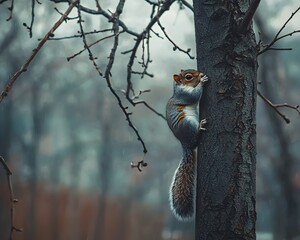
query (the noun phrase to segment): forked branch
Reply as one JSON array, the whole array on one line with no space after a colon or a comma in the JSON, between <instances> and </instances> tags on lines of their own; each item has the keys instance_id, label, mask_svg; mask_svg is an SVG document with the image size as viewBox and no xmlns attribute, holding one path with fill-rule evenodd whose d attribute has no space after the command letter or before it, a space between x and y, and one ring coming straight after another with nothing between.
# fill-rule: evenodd
<instances>
[{"instance_id":1,"label":"forked branch","mask_svg":"<svg viewBox=\"0 0 300 240\"><path fill-rule=\"evenodd\" d=\"M290 123L290 119L288 117L278 110L278 108L284 108L282 107L294 109L296 111L300 114L299 104L294 106L286 103L280 104L275 104L273 103L257 89L257 93L262 99L264 101L272 108L273 108L278 115L284 119L284 120L287 124Z\"/></svg>"},{"instance_id":2,"label":"forked branch","mask_svg":"<svg viewBox=\"0 0 300 240\"><path fill-rule=\"evenodd\" d=\"M194 59L194 57L190 55L190 53L191 49L189 48L186 50L183 49L176 44L168 35L165 30L165 27L163 27L159 20L157 21L158 25L164 34L165 36L169 41L170 42L172 43L173 47L173 51L179 50L180 51L188 55L190 59Z\"/></svg>"},{"instance_id":3,"label":"forked branch","mask_svg":"<svg viewBox=\"0 0 300 240\"><path fill-rule=\"evenodd\" d=\"M104 77L106 81L107 85L109 89L113 95L117 100L118 104L125 116L126 120L135 133L138 141L142 144L144 154L146 154L147 150L146 146L137 129L133 124L130 117L131 113L127 111L128 107L124 106L121 99L116 92L112 85L111 80L111 73L115 58L116 53L119 43L119 37L120 33L119 24L119 17L123 11L125 0L120 0L115 12L111 20L113 23L112 30L113 28L113 35L114 39L112 48L109 56L109 60L104 73ZM86 40L84 30L82 25L81 8L79 2L77 7L78 11L78 22L80 27L80 31L83 39L84 44L84 48L89 52L89 58L92 62L99 75L102 76L102 74L95 60L96 59L93 55L89 47L90 47Z\"/></svg>"},{"instance_id":4,"label":"forked branch","mask_svg":"<svg viewBox=\"0 0 300 240\"><path fill-rule=\"evenodd\" d=\"M264 47L258 52L258 56L259 55L269 50L293 50L290 48L274 48L273 45L280 40L286 37L291 36L296 33L299 33L300 31L300 30L296 30L289 33L285 34L281 36L280 35L287 25L298 11L300 10L300 7L298 7L291 15L286 21L274 37L272 41L268 44L264 46L260 43L262 42L260 40L259 45L261 45Z\"/></svg>"},{"instance_id":5,"label":"forked branch","mask_svg":"<svg viewBox=\"0 0 300 240\"><path fill-rule=\"evenodd\" d=\"M3 91L1 92L0 97L0 103L1 103L3 99L7 96L17 79L19 78L22 73L26 72L32 61L36 56L41 49L48 40L50 36L52 36L55 31L62 23L69 14L75 5L78 1L79 0L74 0L69 6L67 10L66 11L50 30L39 43L37 47L38 48L35 48L30 56L17 72L10 78Z\"/></svg>"}]
</instances>

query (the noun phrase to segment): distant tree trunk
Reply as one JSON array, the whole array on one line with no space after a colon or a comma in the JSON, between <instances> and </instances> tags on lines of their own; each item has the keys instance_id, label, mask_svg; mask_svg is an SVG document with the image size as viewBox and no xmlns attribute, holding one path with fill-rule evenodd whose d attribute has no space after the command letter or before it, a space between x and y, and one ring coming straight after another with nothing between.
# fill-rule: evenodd
<instances>
[{"instance_id":1,"label":"distant tree trunk","mask_svg":"<svg viewBox=\"0 0 300 240\"><path fill-rule=\"evenodd\" d=\"M13 104L13 100L14 99L10 98L4 102L0 108L0 116L2 116L4 120L0 122L1 126L0 127L0 146L1 154L8 163L9 159L9 151L11 142L12 132L11 134L12 126L12 114Z\"/></svg>"},{"instance_id":2,"label":"distant tree trunk","mask_svg":"<svg viewBox=\"0 0 300 240\"><path fill-rule=\"evenodd\" d=\"M107 216L106 207L107 209L107 195L109 191L110 186L110 182L112 175L112 151L113 147L112 138L112 123L111 125L112 114L110 110L111 106L110 102L104 97L98 97L98 107L99 111L101 111L100 115L99 123L101 131L101 137L99 149L98 168L98 177L99 187L101 190L101 194L99 195L98 202L97 217L95 231L94 236L94 240L105 239L105 220Z\"/></svg>"},{"instance_id":3,"label":"distant tree trunk","mask_svg":"<svg viewBox=\"0 0 300 240\"><path fill-rule=\"evenodd\" d=\"M69 130L70 138L70 151L71 151L70 155L71 159L70 173L71 177L70 194L70 199L68 208L67 212L68 212L69 221L68 228L69 228L68 233L69 239L76 240L80 239L82 233L82 229L80 225L79 217L80 197L78 186L79 186L80 174L81 167L80 156L82 145L76 134L74 130L76 125L70 121L69 126L71 126Z\"/></svg>"},{"instance_id":4,"label":"distant tree trunk","mask_svg":"<svg viewBox=\"0 0 300 240\"><path fill-rule=\"evenodd\" d=\"M274 228L274 239L282 239L291 240L293 236L297 233L298 211L298 205L294 194L295 190L293 187L292 178L293 157L289 151L289 140L284 131L281 120L269 106L266 106L267 110L268 119L274 135L273 136L276 142L273 146L279 151L279 158L274 163L274 170L276 173L281 186L281 194L282 198L276 200L277 205L273 207L275 223ZM274 90L269 83L269 79L276 82L276 76L273 75L271 79L267 71L276 69L273 68L269 69L267 61L273 64L276 62L274 54L265 54L267 55L262 57L261 66L263 70L261 74L263 83L262 84L263 93L269 98L276 102L276 97L272 93L272 89ZM280 204L283 200L284 204Z\"/></svg>"},{"instance_id":5,"label":"distant tree trunk","mask_svg":"<svg viewBox=\"0 0 300 240\"><path fill-rule=\"evenodd\" d=\"M196 240L210 239L217 240L221 239L230 240L246 240L255 239L255 222L256 218L255 205L256 198L255 193L256 137L256 126L255 122L256 104L257 45L254 34L251 28L243 34L238 33L237 28L238 21L244 14L249 4L249 0L235 1L202 1L194 0L194 6L198 69L208 75L210 80L205 87L204 94L200 107L201 117L207 119L207 131L202 133L198 151L196 207Z\"/></svg>"},{"instance_id":6,"label":"distant tree trunk","mask_svg":"<svg viewBox=\"0 0 300 240\"><path fill-rule=\"evenodd\" d=\"M30 197L28 209L29 210L28 215L27 230L26 239L31 240L36 239L36 224L37 226L36 218L38 206L37 195L37 187L38 173L37 164L38 148L40 140L41 134L41 127L42 121L40 117L40 113L38 107L39 91L37 83L33 82L32 85L31 107L32 109L32 139L31 143L28 147L28 157L27 155L28 166L30 170L29 187L29 192Z\"/></svg>"},{"instance_id":7,"label":"distant tree trunk","mask_svg":"<svg viewBox=\"0 0 300 240\"><path fill-rule=\"evenodd\" d=\"M281 192L280 194L282 198L276 199L274 208L274 240L286 239L287 240L293 239L300 232L297 228L298 224L299 205L295 194L296 190L293 186L292 178L293 172L293 157L289 149L289 144L290 140L283 128L284 121L277 116L273 109L266 105L268 120L269 120L275 142L276 143L271 145L279 151L279 159L274 162L273 166L281 186ZM278 53L273 51L274 52L268 52L261 57L260 66L261 66L260 75L262 84L260 85L264 95L270 99L271 101L276 103L279 101L278 96L279 89L277 87L279 83L279 72L280 66L278 62ZM273 36L269 33L268 28L260 16L258 14L255 19L257 25L261 33L262 40L266 42L270 42Z\"/></svg>"},{"instance_id":8,"label":"distant tree trunk","mask_svg":"<svg viewBox=\"0 0 300 240\"><path fill-rule=\"evenodd\" d=\"M0 153L3 158L8 162L10 161L9 156L9 154L11 143L13 139L13 130L12 132L13 124L13 114L14 102L13 98L7 98L0 106L0 117L1 115L0 124L3 126L0 126ZM6 57L6 61L10 63L11 69L8 70L10 75L11 75L16 71L19 69L15 66L19 66L20 61L17 57L13 56ZM4 44L3 47L7 48L10 46ZM2 49L0 47L0 55ZM1 79L4 76L0 75Z\"/></svg>"}]
</instances>

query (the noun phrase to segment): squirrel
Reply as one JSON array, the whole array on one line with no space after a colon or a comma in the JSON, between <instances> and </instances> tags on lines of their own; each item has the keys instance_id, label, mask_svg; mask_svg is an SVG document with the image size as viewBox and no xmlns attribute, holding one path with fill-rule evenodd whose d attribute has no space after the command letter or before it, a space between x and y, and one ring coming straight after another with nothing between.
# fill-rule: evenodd
<instances>
[{"instance_id":1,"label":"squirrel","mask_svg":"<svg viewBox=\"0 0 300 240\"><path fill-rule=\"evenodd\" d=\"M208 77L201 72L191 69L183 70L178 74L173 74L174 84L174 91L173 95L169 100L166 107L166 118L169 127L177 139L181 142L183 154L183 157L178 166L174 174L170 190L170 202L171 208L175 215L180 220L188 220L193 217L194 211L194 202L196 162L196 154L195 150L198 144L199 134L201 130L205 130L206 119L199 121L198 105L202 95L204 83L208 81Z\"/></svg>"}]
</instances>

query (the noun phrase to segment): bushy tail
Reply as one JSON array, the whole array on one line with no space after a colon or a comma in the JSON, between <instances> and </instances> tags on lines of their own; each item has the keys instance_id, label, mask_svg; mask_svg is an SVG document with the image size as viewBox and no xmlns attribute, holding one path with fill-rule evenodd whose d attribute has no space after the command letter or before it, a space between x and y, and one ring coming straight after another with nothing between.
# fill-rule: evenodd
<instances>
[{"instance_id":1,"label":"bushy tail","mask_svg":"<svg viewBox=\"0 0 300 240\"><path fill-rule=\"evenodd\" d=\"M194 212L194 196L195 192L194 187L195 183L196 157L195 150L186 148L183 148L183 158L180 162L179 165L174 174L170 190L170 202L171 208L175 215L179 220L188 220L193 216Z\"/></svg>"}]
</instances>

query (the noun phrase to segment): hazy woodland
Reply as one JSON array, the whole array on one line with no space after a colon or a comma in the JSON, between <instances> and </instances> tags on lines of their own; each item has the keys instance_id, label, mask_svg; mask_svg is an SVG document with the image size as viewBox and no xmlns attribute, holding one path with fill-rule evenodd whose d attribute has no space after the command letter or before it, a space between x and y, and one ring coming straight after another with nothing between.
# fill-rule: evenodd
<instances>
[{"instance_id":1,"label":"hazy woodland","mask_svg":"<svg viewBox=\"0 0 300 240\"><path fill-rule=\"evenodd\" d=\"M134 106L127 102L123 93L127 86L127 64L129 55L122 52L132 49L134 42L133 37L126 33L121 33L110 82L128 110L132 122L137 129L147 147L148 153L144 156L142 146L129 126L117 101L110 91L104 78L99 75L89 58L88 50L69 60L66 59L84 48L82 37L55 40L62 37L76 35L80 29L76 20L70 19L59 27L52 39L48 40L25 73L20 76L6 98L0 104L0 154L6 161L12 172L14 196L19 201L14 206L14 225L24 231L14 233L14 240L47 240L60 239L71 240L96 239L113 240L194 239L194 222L178 222L171 213L168 202L169 188L173 174L181 156L180 144L173 136L164 119L142 104ZM300 114L292 108L278 109L290 119L289 125L264 101L258 97L257 106L257 240L283 239L287 231L292 231L300 238ZM0 8L0 88L1 92L10 78L23 65L39 42L67 8L67 4L42 0L35 3L35 15L31 38L28 30L32 17L32 1L15 1L12 19L8 22L10 1L1 1ZM131 75L136 93L143 92L140 97L158 112L164 115L166 103L172 94L173 74L187 68L196 68L196 61L183 52L173 50L173 45L164 35L156 24L153 29L159 36L153 33L150 39L150 61L147 73L142 79L140 74ZM268 78L267 96L274 103L300 104L300 33L280 39L276 46L293 50L281 51L270 51L259 57L258 90ZM195 40L193 12L178 1L162 17L160 21L173 41L184 50L190 48L190 54L195 57ZM268 0L261 3L257 12L257 19L263 23L266 35L272 39L284 23L299 6L299 1ZM129 28L140 33L150 20L151 6L145 1L132 1L128 0L121 17ZM10 204L6 173L0 166L0 239L8 239L10 228ZM105 71L114 38L108 38L90 48L101 71ZM100 16L82 13L83 25L86 32L111 28L111 23ZM300 30L300 11L288 24L282 33ZM86 35L89 44L109 35L111 31ZM142 71L141 60L143 53L140 46L133 70ZM144 158L148 165L141 172L136 168L131 168L131 162L136 163ZM114 11L117 1L100 1L103 9ZM257 43L263 36L259 24L255 24ZM95 9L95 1L87 0L80 3ZM75 7L69 17L76 17Z\"/></svg>"}]
</instances>

